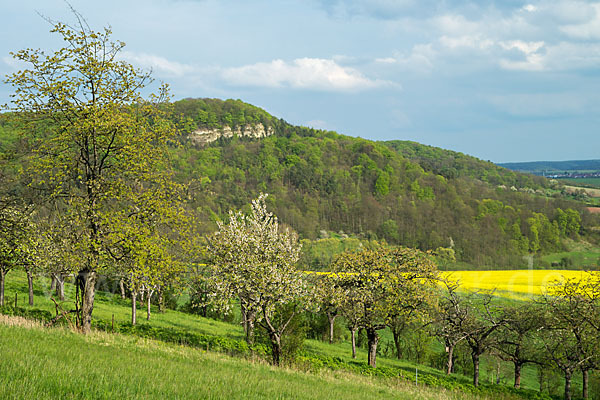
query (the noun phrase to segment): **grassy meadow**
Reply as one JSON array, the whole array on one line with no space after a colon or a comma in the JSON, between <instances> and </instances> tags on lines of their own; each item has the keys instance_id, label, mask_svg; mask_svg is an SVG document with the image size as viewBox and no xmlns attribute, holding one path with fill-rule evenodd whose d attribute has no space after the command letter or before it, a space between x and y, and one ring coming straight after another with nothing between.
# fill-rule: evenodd
<instances>
[{"instance_id":1,"label":"grassy meadow","mask_svg":"<svg viewBox=\"0 0 600 400\"><path fill-rule=\"evenodd\" d=\"M173 334L205 335L234 343L244 343L242 325L201 317L169 309L159 314L153 305L151 321L145 321L145 305L138 306L138 331L134 334L114 334L97 331L86 337L63 328L42 329L37 323L26 324L16 317L0 316L0 354L4 355L0 368L0 398L12 399L79 398L315 398L399 398L430 399L521 398L507 388L512 384L512 368L510 363L497 364L483 357L481 371L482 390L476 390L470 385L471 377L457 374L448 379L441 370L394 357L393 340L390 332L382 330L378 360L379 376L372 376L371 369L366 366L366 349L358 348L357 359L352 359L348 335L341 321L342 339L332 344L320 340L306 339L297 361L286 369L270 367L265 360L269 358L254 353L232 352L206 346L181 345L139 336L157 329ZM578 271L460 271L447 274L452 279L458 279L466 289L496 290L510 301L542 292L546 285L562 276L580 276ZM33 307L26 305L27 281L24 272L12 271L7 275L6 301L12 303L17 292L19 307L26 309L45 310L54 314L54 304L50 301L49 280L38 277L35 282L35 303ZM110 325L114 314L116 332L130 333L130 301L108 292L98 291L94 312L95 325ZM531 366L523 369L522 387L530 394L539 387L536 369ZM426 338L434 354L445 354L441 344L434 338ZM63 305L65 309L70 308L74 297L73 285L65 284L67 300ZM500 371L503 389L491 384ZM415 388L414 377L417 368L421 385Z\"/></svg>"}]
</instances>

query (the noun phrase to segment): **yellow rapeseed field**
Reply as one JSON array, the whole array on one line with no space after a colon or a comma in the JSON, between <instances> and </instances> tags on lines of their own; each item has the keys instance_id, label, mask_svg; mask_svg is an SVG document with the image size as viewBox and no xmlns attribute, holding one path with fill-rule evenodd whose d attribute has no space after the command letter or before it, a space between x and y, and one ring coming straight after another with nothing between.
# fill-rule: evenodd
<instances>
[{"instance_id":1,"label":"yellow rapeseed field","mask_svg":"<svg viewBox=\"0 0 600 400\"><path fill-rule=\"evenodd\" d=\"M538 270L528 269L526 270L500 270L478 271L462 271L440 272L440 277L450 281L454 281L459 283L459 290L463 290L487 292L495 291L498 296L515 299L527 299L536 295L545 294L549 287L562 283L565 279L586 280L590 279L590 273L585 271L563 270ZM332 274L329 272L324 272L302 271L307 274L324 275ZM594 280L600 279L600 275L594 272Z\"/></svg>"},{"instance_id":2,"label":"yellow rapeseed field","mask_svg":"<svg viewBox=\"0 0 600 400\"><path fill-rule=\"evenodd\" d=\"M566 279L579 279L587 277L587 273L583 271L563 270L494 270L490 271L465 271L443 272L442 276L447 279L459 282L461 288L472 290L496 290L498 294L510 297L526 297L545 293L548 287Z\"/></svg>"}]
</instances>

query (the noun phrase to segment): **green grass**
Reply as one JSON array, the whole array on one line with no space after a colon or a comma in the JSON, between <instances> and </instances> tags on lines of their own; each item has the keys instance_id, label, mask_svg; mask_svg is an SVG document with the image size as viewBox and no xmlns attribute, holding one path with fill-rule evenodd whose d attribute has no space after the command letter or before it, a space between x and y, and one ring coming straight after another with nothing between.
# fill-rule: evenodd
<instances>
[{"instance_id":1,"label":"green grass","mask_svg":"<svg viewBox=\"0 0 600 400\"><path fill-rule=\"evenodd\" d=\"M129 323L130 319L130 300L123 300L117 295L113 295L107 292L97 292L94 313L94 321L101 321L106 328L114 314L117 331L132 333L136 335L164 339L169 342L178 342L177 336L190 335L196 338L200 337L200 342L204 344L205 339L212 343L210 347L233 354L240 354L245 357L251 357L251 353L246 348L246 353L237 351L228 351L232 349L240 350L236 343L243 343L243 330L239 324L222 322L167 309L165 313L157 313L153 306L153 313L150 323L145 322L145 307L140 307L138 313L140 327L133 331ZM347 341L331 344L316 340L306 340L302 354L310 365L302 366L302 362L295 367L312 371L315 374L349 374L349 370L357 373L352 375L358 380L368 379L361 375L372 375L372 371L366 365L366 350L359 348L357 360L352 360L350 343ZM441 371L435 369L403 360L397 360L390 353L390 357L378 356L378 372L383 371L382 375L391 376L405 375L404 383L413 379L416 367L423 380L430 382L437 382L446 387L455 387L462 384L466 389L471 381L471 377L463 376L457 374L449 381ZM19 306L24 306L25 310L32 309L26 305L27 282L24 273L20 271L11 271L7 277L6 294L7 302L14 301L14 292L19 294ZM50 282L46 279L36 279L35 284L35 304L33 308L45 310L54 313L54 305L49 298L50 294L47 289ZM97 390L100 397L110 397L114 391L121 385L130 384L117 381L123 377L111 373L104 378L105 384L102 388L94 386L93 390ZM538 385L535 370L531 368L525 368L522 384L525 389L537 389ZM47 377L28 376L28 379L41 380L62 380L62 366L55 371L51 367L44 373ZM496 369L487 366L492 364L484 359L481 369L481 383L489 382ZM118 347L128 342L130 347L128 351L134 351L137 344L144 342L134 336L113 335L121 338ZM53 353L45 355L43 361L60 365L70 365L69 361ZM392 344L391 334L387 331L382 331L380 346L382 350L386 347L390 348ZM63 305L65 309L72 308L72 299L74 294L72 285L66 284L67 300ZM149 363L167 363L156 359L145 361L140 360L141 370L148 369L148 374L155 374ZM504 363L501 369L506 383L510 385L512 380L510 364ZM83 345L81 341L85 342L84 337L63 332L61 337L67 337L78 345ZM122 363L127 364L128 355L121 359L119 354L119 358L114 359L113 369L122 369ZM211 354L213 358L222 359L212 353L203 353L204 345L200 345L200 349L189 349L190 354ZM117 350L108 348L102 351L98 350L100 358L111 353L121 353L121 347ZM39 333L32 333L32 340L23 335L20 340L26 344L30 341L37 342ZM231 341L222 346L213 346L215 338L219 340ZM225 396L226 392L220 392L219 396L229 397L242 395L247 398L246 393L231 393L231 396ZM175 394L181 389L181 398L186 398L185 385L178 389L173 389ZM434 340L432 344L437 352L444 352L440 344ZM277 397L276 392L261 394L256 396ZM171 344L162 344L166 349L181 348ZM131 389L124 389L124 393L130 393L132 397L138 396L137 392L127 392ZM248 362L241 359L232 359L228 363ZM217 385L229 385L230 383L220 380ZM76 363L85 362L73 355ZM86 363L84 369L96 370ZM325 364L315 368L315 363L319 364L324 360ZM154 393L158 396L161 390L159 386ZM281 391L281 398L286 398L285 391ZM168 368L176 369L177 362L173 361L174 366ZM490 386L484 393L489 389L493 394L494 387ZM494 393L493 398L505 393ZM211 397L206 392L200 397ZM41 350L35 350L36 353L44 354ZM0 391L0 398L6 397ZM308 399L313 395L307 392ZM105 334L106 339L113 336ZM281 384L278 386L287 386L287 383ZM70 347L64 343L62 347ZM0 376L8 376L2 372ZM247 396L255 396L251 392ZM180 360L182 364L188 361ZM32 368L35 363L26 368ZM346 395L341 397L353 398ZM226 371L222 373L234 374ZM98 372L91 372L94 376ZM11 380L7 384L13 385ZM268 371L281 371L276 369ZM267 368L265 365L259 368ZM192 379L191 376L185 379Z\"/></svg>"},{"instance_id":2,"label":"green grass","mask_svg":"<svg viewBox=\"0 0 600 400\"><path fill-rule=\"evenodd\" d=\"M564 182L570 184L574 186L580 186L585 187L600 188L600 177L594 177L590 178L586 178L568 179L560 179L561 182Z\"/></svg>"},{"instance_id":3,"label":"green grass","mask_svg":"<svg viewBox=\"0 0 600 400\"><path fill-rule=\"evenodd\" d=\"M470 399L481 398L481 395L423 387L392 379L360 377L341 372L305 373L300 371L272 367L261 362L255 362L214 353L125 336L98 332L84 336L61 329L28 328L0 325L0 351L2 355L0 366L0 399L124 399L163 399L167 398L186 399L242 399ZM496 398L513 398L509 393Z\"/></svg>"}]
</instances>

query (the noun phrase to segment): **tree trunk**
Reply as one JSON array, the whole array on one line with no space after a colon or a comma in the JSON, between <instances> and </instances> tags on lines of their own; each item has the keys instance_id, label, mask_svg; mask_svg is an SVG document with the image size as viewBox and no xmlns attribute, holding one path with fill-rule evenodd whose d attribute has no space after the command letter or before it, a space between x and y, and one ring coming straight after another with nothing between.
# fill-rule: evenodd
<instances>
[{"instance_id":1,"label":"tree trunk","mask_svg":"<svg viewBox=\"0 0 600 400\"><path fill-rule=\"evenodd\" d=\"M447 375L450 375L452 373L453 367L453 357L454 345L450 345L446 347L447 349L448 358L447 361L447 372L446 370Z\"/></svg>"},{"instance_id":2,"label":"tree trunk","mask_svg":"<svg viewBox=\"0 0 600 400\"><path fill-rule=\"evenodd\" d=\"M329 343L331 344L333 343L334 335L334 331L335 319L336 319L338 315L330 312L327 312L327 315L329 323Z\"/></svg>"},{"instance_id":3,"label":"tree trunk","mask_svg":"<svg viewBox=\"0 0 600 400\"><path fill-rule=\"evenodd\" d=\"M514 362L514 386L516 389L520 389L521 381L521 374L522 364L517 362Z\"/></svg>"},{"instance_id":4,"label":"tree trunk","mask_svg":"<svg viewBox=\"0 0 600 400\"><path fill-rule=\"evenodd\" d=\"M256 312L254 311L250 311L246 310L246 318L245 325L246 341L248 345L250 345L254 344L254 332L255 326Z\"/></svg>"},{"instance_id":5,"label":"tree trunk","mask_svg":"<svg viewBox=\"0 0 600 400\"><path fill-rule=\"evenodd\" d=\"M244 331L244 332L246 335L246 341L248 341L247 338L248 331L247 318L247 312L246 307L243 301L241 299L240 302L240 307L242 323Z\"/></svg>"},{"instance_id":6,"label":"tree trunk","mask_svg":"<svg viewBox=\"0 0 600 400\"><path fill-rule=\"evenodd\" d=\"M97 279L97 272L86 269L79 271L78 277L82 294L81 323L82 332L85 334L89 333L91 329L91 323L95 293L95 287Z\"/></svg>"},{"instance_id":7,"label":"tree trunk","mask_svg":"<svg viewBox=\"0 0 600 400\"><path fill-rule=\"evenodd\" d=\"M567 400L571 400L571 385L572 373L569 371L564 371L565 376L565 380L564 399Z\"/></svg>"},{"instance_id":8,"label":"tree trunk","mask_svg":"<svg viewBox=\"0 0 600 400\"><path fill-rule=\"evenodd\" d=\"M272 353L272 357L273 365L278 366L280 365L281 353L281 336L279 333L273 332L269 332L269 334L271 341Z\"/></svg>"},{"instance_id":9,"label":"tree trunk","mask_svg":"<svg viewBox=\"0 0 600 400\"><path fill-rule=\"evenodd\" d=\"M119 284L121 296L122 299L125 299L126 297L124 282L124 280L122 277L119 281Z\"/></svg>"},{"instance_id":10,"label":"tree trunk","mask_svg":"<svg viewBox=\"0 0 600 400\"><path fill-rule=\"evenodd\" d=\"M582 395L584 399L588 399L589 397L589 372L586 368L586 370L582 370Z\"/></svg>"},{"instance_id":11,"label":"tree trunk","mask_svg":"<svg viewBox=\"0 0 600 400\"><path fill-rule=\"evenodd\" d=\"M6 273L4 270L0 269L0 306L4 306L5 279Z\"/></svg>"},{"instance_id":12,"label":"tree trunk","mask_svg":"<svg viewBox=\"0 0 600 400\"><path fill-rule=\"evenodd\" d=\"M371 367L376 368L376 361L377 347L379 339L379 336L376 329L370 328L366 328L368 343L368 363Z\"/></svg>"},{"instance_id":13,"label":"tree trunk","mask_svg":"<svg viewBox=\"0 0 600 400\"><path fill-rule=\"evenodd\" d=\"M28 301L30 306L34 306L34 301L33 280L33 275L30 269L28 269L30 268L26 269L26 273L28 282Z\"/></svg>"},{"instance_id":14,"label":"tree trunk","mask_svg":"<svg viewBox=\"0 0 600 400\"><path fill-rule=\"evenodd\" d=\"M473 385L478 388L479 382L479 373L480 355L476 352L472 352L472 360L474 369L473 376Z\"/></svg>"},{"instance_id":15,"label":"tree trunk","mask_svg":"<svg viewBox=\"0 0 600 400\"><path fill-rule=\"evenodd\" d=\"M163 301L164 303L163 295L163 291L161 286L158 286L158 294L157 292L158 298L158 311L159 313L163 313L164 311L164 306Z\"/></svg>"},{"instance_id":16,"label":"tree trunk","mask_svg":"<svg viewBox=\"0 0 600 400\"><path fill-rule=\"evenodd\" d=\"M55 274L52 274L51 277L50 291L52 292L52 291L56 290L56 278Z\"/></svg>"},{"instance_id":17,"label":"tree trunk","mask_svg":"<svg viewBox=\"0 0 600 400\"><path fill-rule=\"evenodd\" d=\"M350 328L351 333L352 351L352 358L355 359L356 357L356 328L352 328L351 330Z\"/></svg>"},{"instance_id":18,"label":"tree trunk","mask_svg":"<svg viewBox=\"0 0 600 400\"><path fill-rule=\"evenodd\" d=\"M396 350L396 356L398 360L402 359L401 339L401 337L400 332L395 329L392 329L393 337Z\"/></svg>"},{"instance_id":19,"label":"tree trunk","mask_svg":"<svg viewBox=\"0 0 600 400\"><path fill-rule=\"evenodd\" d=\"M131 308L132 316L132 325L136 325L136 321L137 303L137 292L132 290L131 292L132 300L132 310Z\"/></svg>"},{"instance_id":20,"label":"tree trunk","mask_svg":"<svg viewBox=\"0 0 600 400\"><path fill-rule=\"evenodd\" d=\"M153 294L154 291L148 291L147 296L147 318L148 322L150 320L151 312L151 298Z\"/></svg>"},{"instance_id":21,"label":"tree trunk","mask_svg":"<svg viewBox=\"0 0 600 400\"><path fill-rule=\"evenodd\" d=\"M55 283L56 293L59 298L60 302L65 300L64 289L64 276L60 273L55 279Z\"/></svg>"}]
</instances>

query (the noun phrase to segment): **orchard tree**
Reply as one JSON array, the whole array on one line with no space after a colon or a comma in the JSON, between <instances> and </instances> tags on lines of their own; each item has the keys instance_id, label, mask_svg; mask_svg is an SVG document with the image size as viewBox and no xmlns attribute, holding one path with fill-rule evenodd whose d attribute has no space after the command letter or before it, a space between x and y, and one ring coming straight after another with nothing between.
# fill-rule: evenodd
<instances>
[{"instance_id":1,"label":"orchard tree","mask_svg":"<svg viewBox=\"0 0 600 400\"><path fill-rule=\"evenodd\" d=\"M506 320L498 308L494 303L493 293L469 293L464 304L467 307L471 308L467 319L464 320L462 326L465 339L471 351L471 355L473 366L473 386L479 387L480 356L496 345L499 339L497 333L499 329L505 325Z\"/></svg>"},{"instance_id":2,"label":"orchard tree","mask_svg":"<svg viewBox=\"0 0 600 400\"><path fill-rule=\"evenodd\" d=\"M588 399L589 377L589 371L596 369L600 366L600 343L595 322L598 318L596 305L598 278L596 274L589 274L580 279L573 278L564 280L550 287L547 294L541 297L541 303L546 309L544 344L550 359L563 373L565 380L565 399L571 400L571 382L574 372L578 370L582 371L582 379L583 397Z\"/></svg>"},{"instance_id":3,"label":"orchard tree","mask_svg":"<svg viewBox=\"0 0 600 400\"><path fill-rule=\"evenodd\" d=\"M22 207L14 204L6 203L0 209L0 306L4 306L5 279L8 272L17 267L22 266L29 270L28 274L30 286L30 296L32 296L32 277L31 272L37 256L37 243L34 236L35 230L30 218L29 211Z\"/></svg>"},{"instance_id":4,"label":"orchard tree","mask_svg":"<svg viewBox=\"0 0 600 400\"><path fill-rule=\"evenodd\" d=\"M40 209L37 222L39 228L40 258L40 269L51 278L52 282L50 290L54 291L59 301L64 301L65 297L64 286L65 278L77 272L78 265L80 265L82 261L79 254L75 250L75 245L79 240L79 232L70 225L67 219L63 217L63 211L59 209L52 210Z\"/></svg>"},{"instance_id":5,"label":"orchard tree","mask_svg":"<svg viewBox=\"0 0 600 400\"><path fill-rule=\"evenodd\" d=\"M436 334L443 342L447 355L446 374L449 375L454 371L454 351L457 345L462 341L466 339L465 328L466 323L471 316L472 311L462 296L458 293L459 283L448 280L443 281L445 289L441 295L436 320Z\"/></svg>"},{"instance_id":6,"label":"orchard tree","mask_svg":"<svg viewBox=\"0 0 600 400\"><path fill-rule=\"evenodd\" d=\"M339 288L336 284L335 279L335 275L327 274L311 273L309 277L316 296L316 299L319 304L320 311L324 313L328 320L328 332L327 332L329 343L332 344L334 340L334 334L335 320L341 315L340 298L339 300L340 293Z\"/></svg>"},{"instance_id":7,"label":"orchard tree","mask_svg":"<svg viewBox=\"0 0 600 400\"><path fill-rule=\"evenodd\" d=\"M79 231L80 240L76 245L76 250L81 256L82 260L77 277L77 287L81 292L81 328L84 333L90 330L96 283L99 271L109 264L105 237L125 225L129 215L137 213L135 205L141 194L152 188L159 188L169 172L166 156L166 146L176 133L165 117L168 94L166 86L162 86L156 95L152 95L146 101L140 93L151 81L150 76L118 58L125 44L111 40L111 30L93 31L77 11L73 11L77 21L75 27L54 21L51 32L59 36L65 46L49 54L42 50L26 49L12 54L15 59L28 67L9 76L6 81L14 87L11 110L16 111L22 123L22 133L29 141L34 152L25 163L31 186L50 201L60 199L69 205L68 214L70 225Z\"/></svg>"},{"instance_id":8,"label":"orchard tree","mask_svg":"<svg viewBox=\"0 0 600 400\"><path fill-rule=\"evenodd\" d=\"M212 268L209 284L213 292L212 298L230 304L226 300L233 297L239 299L242 309L243 322L246 329L246 338L249 344L253 343L253 334L255 322L264 328L269 336L274 364L279 365L282 352L281 338L294 317L312 304L312 297L302 271L298 271L295 266L298 261L301 247L296 234L288 229L283 230L278 223L277 217L267 210L265 200L267 195L261 193L258 198L252 202L250 215L230 211L228 224L218 222L219 230L208 238L208 253Z\"/></svg>"},{"instance_id":9,"label":"orchard tree","mask_svg":"<svg viewBox=\"0 0 600 400\"><path fill-rule=\"evenodd\" d=\"M529 305L525 307L519 304L503 306L501 312L504 316L505 324L501 326L498 333L499 339L494 345L497 350L497 355L504 361L512 362L514 367L514 387L518 390L521 386L521 377L522 367L527 364L537 363L546 356L541 355L542 350L538 344L539 340L537 332L543 327L543 310L534 304Z\"/></svg>"},{"instance_id":10,"label":"orchard tree","mask_svg":"<svg viewBox=\"0 0 600 400\"><path fill-rule=\"evenodd\" d=\"M427 254L415 249L405 248L396 248L390 249L382 248L375 250L364 250L357 252L346 252L339 255L332 264L332 271L336 276L337 284L342 293L343 304L352 304L357 307L353 310L361 313L358 315L360 327L364 328L367 334L368 344L368 364L376 368L376 355L379 338L378 331L386 328L393 317L400 314L407 313L423 304L425 297L431 297L431 289L437 276L437 270L431 257Z\"/></svg>"}]
</instances>

